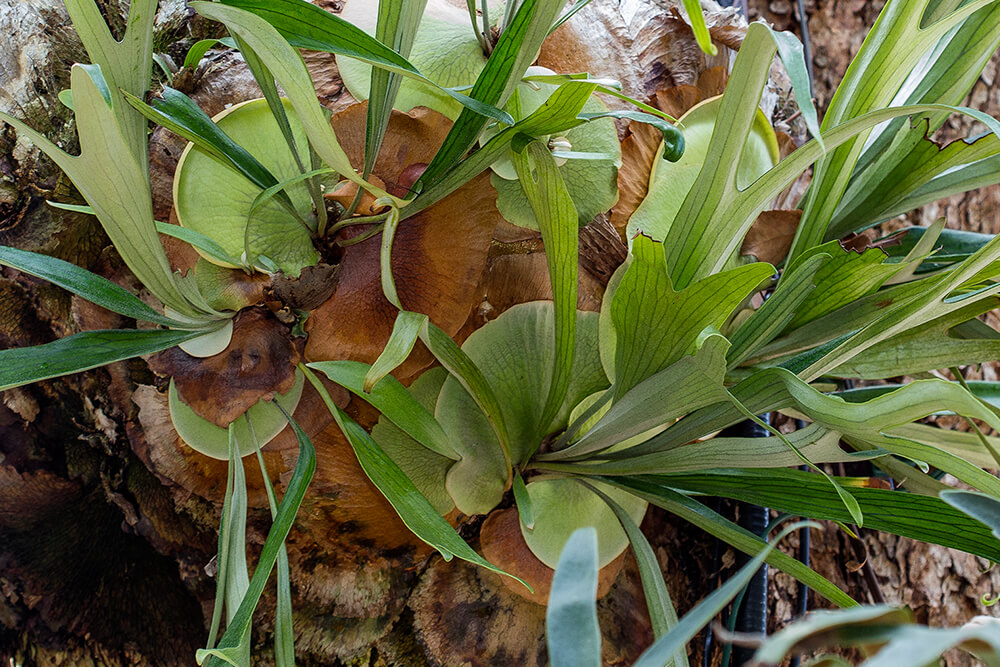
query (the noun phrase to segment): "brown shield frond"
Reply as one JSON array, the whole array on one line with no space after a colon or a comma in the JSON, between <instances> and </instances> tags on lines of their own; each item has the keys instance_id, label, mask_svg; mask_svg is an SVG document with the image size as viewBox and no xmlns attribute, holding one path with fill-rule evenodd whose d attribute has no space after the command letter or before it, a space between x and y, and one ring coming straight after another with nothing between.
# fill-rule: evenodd
<instances>
[{"instance_id":1,"label":"brown shield frond","mask_svg":"<svg viewBox=\"0 0 1000 667\"><path fill-rule=\"evenodd\" d=\"M501 221L487 172L478 176L436 204L400 223L392 249L392 271L403 308L427 314L432 322L453 336L465 321L475 299L477 286L485 266L493 231ZM310 360L345 359L372 363L387 341L398 311L385 299L380 282L380 236L344 248L340 264L338 287L329 300L313 312L306 324L310 337L305 354ZM380 155L373 172L392 191L404 196L412 182L414 166L429 163L450 129L451 122L439 113L419 107L408 114L393 112ZM366 103L349 108L331 119L339 141L355 165L362 164ZM408 376L431 362L425 351L418 351L397 372L400 377ZM350 234L364 233L356 227Z\"/></svg>"}]
</instances>

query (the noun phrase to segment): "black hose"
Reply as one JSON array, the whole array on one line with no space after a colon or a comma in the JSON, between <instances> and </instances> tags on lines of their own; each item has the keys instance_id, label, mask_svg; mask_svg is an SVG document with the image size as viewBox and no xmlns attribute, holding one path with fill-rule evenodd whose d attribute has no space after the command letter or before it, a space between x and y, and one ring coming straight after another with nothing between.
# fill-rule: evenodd
<instances>
[{"instance_id":1,"label":"black hose","mask_svg":"<svg viewBox=\"0 0 1000 667\"><path fill-rule=\"evenodd\" d=\"M737 614L735 628L736 632L757 634L762 636L766 635L768 618L767 611L768 568L765 563L757 572L747 585L747 590ZM759 535L765 534L769 521L769 509L748 503L740 502L737 507L739 525L752 533ZM768 431L754 422L747 420L724 430L720 435L724 437L768 437ZM741 665L751 660L754 653L754 648L736 646L733 650L733 657L735 665ZM737 560L737 566L742 568L751 558L741 553ZM763 415L762 419L767 422L769 415Z\"/></svg>"},{"instance_id":2,"label":"black hose","mask_svg":"<svg viewBox=\"0 0 1000 667\"><path fill-rule=\"evenodd\" d=\"M808 19L804 4L804 0L798 0L797 4L803 45L803 53L807 68L811 95L815 95L814 86L814 73L811 42L808 26Z\"/></svg>"},{"instance_id":3,"label":"black hose","mask_svg":"<svg viewBox=\"0 0 1000 667\"><path fill-rule=\"evenodd\" d=\"M721 541L715 537L713 544L713 554L710 585L708 590L712 591L718 588L722 557ZM711 663L711 651L714 637L713 628L710 623L706 628L703 649L702 667L710 667ZM721 498L715 498L712 509L717 513L721 513L722 507L722 503Z\"/></svg>"},{"instance_id":4,"label":"black hose","mask_svg":"<svg viewBox=\"0 0 1000 667\"><path fill-rule=\"evenodd\" d=\"M798 558L806 567L810 567L810 558L811 538L809 525L808 525L799 530L799 541ZM809 609L808 602L808 596L809 590L808 586L800 581L797 587L798 618L805 616ZM798 653L790 658L789 667L799 667L801 658ZM800 420L796 420L797 428L802 428L806 425ZM801 466L800 470L809 471L808 466Z\"/></svg>"},{"instance_id":5,"label":"black hose","mask_svg":"<svg viewBox=\"0 0 1000 667\"><path fill-rule=\"evenodd\" d=\"M749 20L748 0L718 0L721 7L737 7L742 12L743 16Z\"/></svg>"},{"instance_id":6,"label":"black hose","mask_svg":"<svg viewBox=\"0 0 1000 667\"><path fill-rule=\"evenodd\" d=\"M811 40L808 25L808 17L805 7L804 0L797 0L798 18L803 46L803 55L806 63L811 96L815 95L815 82ZM810 564L810 548L811 536L809 527L805 526L800 531L800 538L798 558L807 568ZM808 611L808 588L803 582L798 582L797 598L798 606L798 616L802 618ZM790 660L789 667L800 667L800 655L795 655ZM806 424L800 420L796 420L796 428L803 428ZM808 470L808 466L803 466L799 469Z\"/></svg>"}]
</instances>

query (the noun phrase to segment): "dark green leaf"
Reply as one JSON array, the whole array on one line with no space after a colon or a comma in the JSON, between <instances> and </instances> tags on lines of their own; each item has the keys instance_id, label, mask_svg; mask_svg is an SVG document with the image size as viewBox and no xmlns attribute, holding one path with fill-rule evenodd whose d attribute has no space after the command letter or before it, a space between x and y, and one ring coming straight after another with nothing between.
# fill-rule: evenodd
<instances>
[{"instance_id":1,"label":"dark green leaf","mask_svg":"<svg viewBox=\"0 0 1000 667\"><path fill-rule=\"evenodd\" d=\"M966 190L954 187L959 183L970 187L981 187L1000 180L1000 169L996 169L1000 155L1000 140L996 135L988 134L973 140L955 140L943 146L932 140L927 118L923 118L902 126L889 146L862 172L854 178L845 193L830 224L829 234L839 237L909 211L924 204ZM994 168L991 177L983 178L988 172L982 169L987 158ZM948 188L942 189L939 179L947 173ZM966 169L961 180L957 180L953 171ZM970 169L974 164L975 179L969 180Z\"/></svg>"},{"instance_id":2,"label":"dark green leaf","mask_svg":"<svg viewBox=\"0 0 1000 667\"><path fill-rule=\"evenodd\" d=\"M660 452L631 455L629 449L616 449L600 457L610 459L604 462L592 462L587 459L569 464L557 464L547 463L555 457L542 459L534 465L539 469L589 475L637 475L695 471L725 467L756 468L777 468L799 465L802 459L782 439L774 436L753 438L717 437ZM786 439L804 456L815 463L846 462L862 460L886 454L886 450L880 449L858 453L844 451L839 445L841 434L813 424L787 435Z\"/></svg>"},{"instance_id":3,"label":"dark green leaf","mask_svg":"<svg viewBox=\"0 0 1000 667\"><path fill-rule=\"evenodd\" d=\"M662 158L671 162L675 162L681 158L685 149L684 135L677 125L671 123L659 116L647 113L631 110L611 110L604 112L594 112L582 113L577 117L589 121L601 118L613 118L626 119L637 122L641 122L653 126L663 134L663 144Z\"/></svg>"},{"instance_id":4,"label":"dark green leaf","mask_svg":"<svg viewBox=\"0 0 1000 667\"><path fill-rule=\"evenodd\" d=\"M889 338L869 348L846 363L830 372L831 376L870 379L878 379L910 375L965 364L973 360L981 364L1000 358L1000 340L996 340L997 332L985 324L988 331L985 336L973 335L960 337L954 334L955 328L966 322L981 322L975 318L1000 306L1000 298L992 297L979 301L974 301L965 307Z\"/></svg>"},{"instance_id":5,"label":"dark green leaf","mask_svg":"<svg viewBox=\"0 0 1000 667\"><path fill-rule=\"evenodd\" d=\"M275 620L275 659L276 667L294 667L294 638L290 578L290 570L286 545L283 543L278 555L276 580L277 586ZM263 456L258 445L256 449L256 454L268 499L272 521L277 517L278 503L270 477L267 471ZM252 434L253 427L248 416L247 423ZM234 450L230 455L230 461L236 455Z\"/></svg>"},{"instance_id":6,"label":"dark green leaf","mask_svg":"<svg viewBox=\"0 0 1000 667\"><path fill-rule=\"evenodd\" d=\"M496 135L482 148L450 168L437 183L431 184L408 206L403 211L404 217L412 216L443 198L488 168L507 153L515 138L522 134L529 137L550 134L570 129L584 122L578 116L596 88L596 84L588 82L568 81L562 85L532 114Z\"/></svg>"},{"instance_id":7,"label":"dark green leaf","mask_svg":"<svg viewBox=\"0 0 1000 667\"><path fill-rule=\"evenodd\" d=\"M145 124L139 114L134 114L139 122L141 148L130 145L127 131L118 126L114 112L100 92L104 80L91 68L74 66L70 72L81 152L79 156L71 156L40 134L16 119L0 111L0 118L28 138L66 173L91 207L123 260L145 287L161 301L187 316L209 319L198 305L193 305L172 270L154 226L148 178ZM98 11L96 17L105 33L107 29ZM141 150L142 159L135 157L136 150ZM119 110L126 105L116 104Z\"/></svg>"},{"instance_id":8,"label":"dark green leaf","mask_svg":"<svg viewBox=\"0 0 1000 667\"><path fill-rule=\"evenodd\" d=\"M112 330L83 332L42 345L31 347L0 350L0 390L100 367L114 362L161 351L205 335L204 331L153 330Z\"/></svg>"},{"instance_id":9,"label":"dark green leaf","mask_svg":"<svg viewBox=\"0 0 1000 667\"><path fill-rule=\"evenodd\" d=\"M319 219L318 224L307 225L313 231L325 228L326 220L326 207L319 186L312 177L322 170L315 170L307 177L303 175L308 171L301 155L301 149L296 143L295 137L273 75L249 45L237 35L233 38L254 78L261 90L273 117L286 143L300 175L300 180L305 180L314 209ZM261 196L265 200L283 191L286 184L299 181L285 181L285 184L274 185L264 191ZM250 254L249 242L246 253Z\"/></svg>"},{"instance_id":10,"label":"dark green leaf","mask_svg":"<svg viewBox=\"0 0 1000 667\"><path fill-rule=\"evenodd\" d=\"M72 24L84 45L91 60L102 73L101 79L106 82L107 89L141 96L149 88L153 62L153 28L157 11L157 0L133 0L130 5L125 34L118 40L111 32L95 0L67 0L65 4ZM147 147L145 125L141 117L126 106L116 103L111 106L115 124L125 140L129 154L139 165L147 163Z\"/></svg>"},{"instance_id":11,"label":"dark green leaf","mask_svg":"<svg viewBox=\"0 0 1000 667\"><path fill-rule=\"evenodd\" d=\"M796 470L766 470L735 469L701 473L688 473L648 477L641 480L677 489L735 499L806 517L851 523L852 519L834 490L821 476ZM864 480L842 479L842 484L861 506L868 527L964 551L992 560L1000 560L1000 543L985 526L954 509L938 498L904 492L848 486L852 483L863 484Z\"/></svg>"},{"instance_id":12,"label":"dark green leaf","mask_svg":"<svg viewBox=\"0 0 1000 667\"><path fill-rule=\"evenodd\" d=\"M935 253L920 266L917 272L925 272L937 270L964 259L978 251L995 237L994 235L968 231L944 228L934 241ZM930 231L927 227L909 227L900 231L901 242L885 249L890 258L901 258L907 256Z\"/></svg>"},{"instance_id":13,"label":"dark green leaf","mask_svg":"<svg viewBox=\"0 0 1000 667\"><path fill-rule=\"evenodd\" d=\"M536 57L537 52L564 3L562 0L524 0L517 9L517 13L501 35L485 67L470 92L470 97L492 106L503 106L528 67ZM476 142L487 121L486 117L467 108L462 112L446 138L444 143L421 177L419 184L434 186L451 167L461 159ZM512 126L514 121L510 120L504 123Z\"/></svg>"},{"instance_id":14,"label":"dark green leaf","mask_svg":"<svg viewBox=\"0 0 1000 667\"><path fill-rule=\"evenodd\" d=\"M986 525L991 529L995 537L1000 538L1000 500L991 495L962 490L949 490L940 492L940 498L945 502Z\"/></svg>"},{"instance_id":15,"label":"dark green leaf","mask_svg":"<svg viewBox=\"0 0 1000 667\"><path fill-rule=\"evenodd\" d=\"M816 286L797 309L795 316L787 326L789 330L794 329L874 292L892 276L904 267L900 264L885 263L886 255L880 248L869 248L860 253L845 249L836 241L831 241L807 251L794 260L787 281L792 279L792 271L810 258L821 254L829 258L817 271L815 279Z\"/></svg>"},{"instance_id":16,"label":"dark green leaf","mask_svg":"<svg viewBox=\"0 0 1000 667\"><path fill-rule=\"evenodd\" d=\"M532 501L520 472L515 470L513 474L513 492L520 520L523 525L530 530L534 529L535 521L535 515Z\"/></svg>"},{"instance_id":17,"label":"dark green leaf","mask_svg":"<svg viewBox=\"0 0 1000 667\"><path fill-rule=\"evenodd\" d=\"M376 408L388 419L412 438L434 452L451 459L457 459L456 454L443 430L428 409L423 407L397 379L387 375L368 392L364 390L363 383L371 367L359 362L349 361L310 362L309 367L324 373L331 380L344 387Z\"/></svg>"},{"instance_id":18,"label":"dark green leaf","mask_svg":"<svg viewBox=\"0 0 1000 667\"><path fill-rule=\"evenodd\" d=\"M233 46L225 43L230 40L209 38L200 40L190 47L185 57L182 67L190 69L196 69L208 51L217 45L222 44L228 46Z\"/></svg>"},{"instance_id":19,"label":"dark green leaf","mask_svg":"<svg viewBox=\"0 0 1000 667\"><path fill-rule=\"evenodd\" d=\"M406 311L399 311L391 335L383 350L366 375L363 388L364 392L369 392L385 377L407 359L417 340L421 329L427 316L422 314Z\"/></svg>"},{"instance_id":20,"label":"dark green leaf","mask_svg":"<svg viewBox=\"0 0 1000 667\"><path fill-rule=\"evenodd\" d=\"M495 392L481 371L463 350L441 329L428 320L424 322L420 338L435 357L463 387L473 399L488 421L500 444L508 471L511 466L511 446L507 427L504 421L502 409Z\"/></svg>"},{"instance_id":21,"label":"dark green leaf","mask_svg":"<svg viewBox=\"0 0 1000 667\"><path fill-rule=\"evenodd\" d=\"M367 118L363 175L367 178L375 164L402 79L399 75L385 69L372 67ZM377 24L375 38L380 42L387 45L400 56L406 58L410 55L427 0L379 0Z\"/></svg>"},{"instance_id":22,"label":"dark green leaf","mask_svg":"<svg viewBox=\"0 0 1000 667\"><path fill-rule=\"evenodd\" d=\"M538 141L532 141L524 150L512 153L519 182L529 202L542 234L553 296L555 325L554 329L556 354L553 366L552 379L539 422L542 426L548 424L560 410L569 387L576 345L576 316L578 281L578 234L577 211L560 175L555 160L545 145Z\"/></svg>"},{"instance_id":23,"label":"dark green leaf","mask_svg":"<svg viewBox=\"0 0 1000 667\"><path fill-rule=\"evenodd\" d=\"M735 238L708 221L737 189L737 172L758 113L757 103L767 81L776 46L769 30L761 24L755 23L750 25L736 60L724 95L721 101L715 126L725 131L713 132L704 163L695 182L687 194L672 224L666 251L671 280L677 289L683 289L696 280L719 271L729 254L729 245L740 245L742 234Z\"/></svg>"},{"instance_id":24,"label":"dark green leaf","mask_svg":"<svg viewBox=\"0 0 1000 667\"><path fill-rule=\"evenodd\" d=\"M723 517L696 500L664 486L643 482L636 478L608 478L602 480L623 488L655 505L664 509L686 520L749 555L756 555L767 545L761 538ZM834 584L797 560L779 551L773 551L766 557L765 562L782 570L838 606L849 607L858 605L855 601Z\"/></svg>"},{"instance_id":25,"label":"dark green leaf","mask_svg":"<svg viewBox=\"0 0 1000 667\"><path fill-rule=\"evenodd\" d=\"M176 238L185 242L225 265L239 266L242 262L237 258L230 256L218 242L199 232L176 224L155 222L157 231L162 234Z\"/></svg>"},{"instance_id":26,"label":"dark green leaf","mask_svg":"<svg viewBox=\"0 0 1000 667\"><path fill-rule=\"evenodd\" d=\"M730 367L736 366L762 346L768 343L785 329L789 322L798 316L803 303L812 293L818 282L817 272L831 256L823 254L816 254L799 263L789 271L790 275L788 279L781 282L770 296L730 337L732 345L726 357Z\"/></svg>"},{"instance_id":27,"label":"dark green leaf","mask_svg":"<svg viewBox=\"0 0 1000 667\"><path fill-rule=\"evenodd\" d=\"M594 486L588 485L614 512L629 538L639 570L655 639L659 639L679 622L656 556L648 541L628 512L611 498ZM686 651L679 651L673 662L674 667L681 667L687 664Z\"/></svg>"},{"instance_id":28,"label":"dark green leaf","mask_svg":"<svg viewBox=\"0 0 1000 667\"><path fill-rule=\"evenodd\" d=\"M264 19L248 11L218 3L196 1L188 4L203 16L222 22L250 46L282 87L306 134L311 148L326 165L377 197L389 197L385 191L370 184L355 172L350 160L339 143L329 121L329 112L321 106L316 96L315 88L301 55ZM326 12L303 1L300 5L326 16ZM392 202L399 206L403 201L392 196ZM277 7L281 0L267 3Z\"/></svg>"},{"instance_id":29,"label":"dark green leaf","mask_svg":"<svg viewBox=\"0 0 1000 667\"><path fill-rule=\"evenodd\" d=\"M124 316L157 324L178 328L191 328L195 325L178 321L160 314L128 291L104 278L63 260L10 247L0 246L0 265L8 266L36 277L44 279L93 303Z\"/></svg>"},{"instance_id":30,"label":"dark green leaf","mask_svg":"<svg viewBox=\"0 0 1000 667\"><path fill-rule=\"evenodd\" d=\"M925 26L920 23L929 0L889 3L868 35L829 104L821 128L826 131L869 112L890 105L907 76L939 40L968 19L978 10L989 4L991 0L979 0L967 3L956 9L954 3L944 8L948 14ZM793 258L828 238L829 225L848 183L865 143L868 133L864 132L834 149L817 163L809 191L803 202L804 212L789 257Z\"/></svg>"},{"instance_id":31,"label":"dark green leaf","mask_svg":"<svg viewBox=\"0 0 1000 667\"><path fill-rule=\"evenodd\" d=\"M668 274L663 244L641 235L633 240L630 263L611 299L611 315L616 333L614 386L616 398L620 398L637 384L694 351L704 330L719 330L736 307L774 273L774 268L765 263L755 263L710 276L691 285L686 290L676 291Z\"/></svg>"},{"instance_id":32,"label":"dark green leaf","mask_svg":"<svg viewBox=\"0 0 1000 667\"><path fill-rule=\"evenodd\" d=\"M717 49L713 43L708 29L700 2L697 0L683 0L682 4L687 15L697 42L702 51L710 56L714 56L718 53Z\"/></svg>"},{"instance_id":33,"label":"dark green leaf","mask_svg":"<svg viewBox=\"0 0 1000 667\"><path fill-rule=\"evenodd\" d=\"M684 357L635 386L610 408L590 430L572 446L542 457L542 460L558 460L584 457L670 422L693 410L728 399L724 386L726 339L720 335L711 335L704 340L694 355Z\"/></svg>"},{"instance_id":34,"label":"dark green leaf","mask_svg":"<svg viewBox=\"0 0 1000 667\"><path fill-rule=\"evenodd\" d=\"M150 119L191 142L219 162L241 174L263 190L278 184L278 179L245 149L226 135L198 105L185 94L165 86L161 92L161 100L154 100L153 105L148 105L136 96L125 95L130 104ZM291 206L291 201L283 191L278 197L286 206Z\"/></svg>"},{"instance_id":35,"label":"dark green leaf","mask_svg":"<svg viewBox=\"0 0 1000 667\"><path fill-rule=\"evenodd\" d=\"M812 84L802 42L791 32L778 32L771 29L771 34L777 47L779 55L791 82L797 105L811 135L823 142L816 110L812 100Z\"/></svg>"}]
</instances>

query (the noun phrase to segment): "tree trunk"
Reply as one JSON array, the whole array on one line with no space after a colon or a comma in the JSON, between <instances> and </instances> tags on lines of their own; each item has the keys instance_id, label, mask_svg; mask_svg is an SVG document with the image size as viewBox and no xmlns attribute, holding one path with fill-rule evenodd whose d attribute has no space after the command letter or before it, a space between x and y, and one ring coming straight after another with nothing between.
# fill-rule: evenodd
<instances>
[{"instance_id":1,"label":"tree trunk","mask_svg":"<svg viewBox=\"0 0 1000 667\"><path fill-rule=\"evenodd\" d=\"M213 562L226 470L179 445L163 409L163 384L140 359L0 393L0 658L22 665L188 665L206 637L214 595ZM509 592L496 575L457 561L445 562L405 534L336 431L316 423L319 472L287 542L292 570L297 656L301 665L545 665L544 608ZM6 126L0 133L0 244L56 255L136 288L94 218L50 208L45 199L79 199L59 169ZM68 84L68 63L87 60L59 0L0 0L0 34L13 36L0 51L0 107L67 147L75 145L70 112L55 99ZM708 64L666 0L623 2L597 0L555 37L548 56L556 59L570 29L602 41L625 63L624 89L642 99L667 86L693 82ZM1000 587L1000 574L986 572L976 558L896 538L869 534L870 560L887 600L911 604L932 624L958 623L983 610L978 597ZM27 275L0 269L0 348L42 343L81 330L119 326L119 319ZM680 614L702 598L714 573L711 539L656 510L642 524L658 554ZM652 638L634 559L628 554L613 589L599 604L606 664L629 665ZM211 113L254 93L255 86L237 58L225 55L199 71L200 81L189 81L196 98ZM179 61L196 40L219 33L177 0L163 0L157 22L157 49ZM847 538L833 527L813 539L816 568L863 600L867 592L858 576L848 573ZM874 16L868 2L832 2L813 7L814 43L836 54L842 49L831 23L846 6L863 12L850 27L853 44ZM183 143L159 130L151 155L155 191L169 192L169 176ZM251 510L248 538L252 562L270 523L258 475L250 470ZM321 100L333 109L348 104L328 55L309 55L310 68L330 74L316 83ZM777 625L795 615L795 585L778 573L772 580L772 622ZM267 665L274 597L267 590L254 626L254 656ZM590 253L585 267L598 290L621 257ZM271 473L291 469L296 451L287 437L268 447ZM127 1L98 0L114 31L122 28ZM960 220L990 204L956 203ZM461 528L476 549L478 524ZM779 18L782 3L771 1L766 9ZM168 214L170 202L160 199L156 215ZM358 418L372 418L362 407L350 406ZM694 647L691 664L701 664L701 647ZM716 16L722 27L734 19L725 12ZM594 227L590 238L601 238L608 228ZM344 3L318 2L335 12ZM769 98L772 105L782 96L780 86ZM593 72L609 57L602 51ZM834 79L819 78L818 91Z\"/></svg>"}]
</instances>

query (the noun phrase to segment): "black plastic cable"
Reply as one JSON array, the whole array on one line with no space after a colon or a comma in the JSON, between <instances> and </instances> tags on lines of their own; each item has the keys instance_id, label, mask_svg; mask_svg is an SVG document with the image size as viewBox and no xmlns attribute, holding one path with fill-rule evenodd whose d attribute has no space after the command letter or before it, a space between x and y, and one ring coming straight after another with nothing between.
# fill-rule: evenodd
<instances>
[{"instance_id":1,"label":"black plastic cable","mask_svg":"<svg viewBox=\"0 0 1000 667\"><path fill-rule=\"evenodd\" d=\"M804 0L797 0L798 13L798 17L800 25L804 52L804 58L806 63L811 95L815 95L814 84L814 74L811 41L808 26L808 19L804 4Z\"/></svg>"},{"instance_id":2,"label":"black plastic cable","mask_svg":"<svg viewBox=\"0 0 1000 667\"><path fill-rule=\"evenodd\" d=\"M804 526L799 532L799 541L798 558L806 567L810 567L810 560L811 536L809 526ZM797 617L801 619L809 610L808 598L809 590L808 586L800 581L797 585ZM789 667L799 667L801 656L797 654L790 659ZM804 427L804 422L797 420L797 426L800 428ZM809 470L808 466L803 465L799 469L805 471Z\"/></svg>"},{"instance_id":3,"label":"black plastic cable","mask_svg":"<svg viewBox=\"0 0 1000 667\"><path fill-rule=\"evenodd\" d=\"M744 17L749 17L748 0L718 0L721 7L737 7L742 13Z\"/></svg>"},{"instance_id":4,"label":"black plastic cable","mask_svg":"<svg viewBox=\"0 0 1000 667\"><path fill-rule=\"evenodd\" d=\"M738 611L734 628L738 632L765 635L767 630L767 593L768 567L765 563L757 572L750 581ZM740 502L737 506L739 526L755 534L764 534L768 526L770 513L769 509L752 504ZM768 431L754 422L747 420L722 431L720 437L768 437ZM733 648L732 656L735 664L740 665L751 660L754 653L754 648L737 646ZM750 556L740 553L737 560L737 567L741 567L750 561ZM763 415L761 420L768 421L769 415Z\"/></svg>"},{"instance_id":5,"label":"black plastic cable","mask_svg":"<svg viewBox=\"0 0 1000 667\"><path fill-rule=\"evenodd\" d=\"M721 541L715 537L713 547L712 572L709 590L712 591L716 589L719 583L719 573L721 568L722 556ZM710 667L711 662L710 657L714 636L712 624L709 624L706 629L705 640L704 638L702 667ZM712 509L717 513L721 513L722 507L722 502L720 498L715 498Z\"/></svg>"},{"instance_id":6,"label":"black plastic cable","mask_svg":"<svg viewBox=\"0 0 1000 667\"><path fill-rule=\"evenodd\" d=\"M811 41L808 25L808 17L805 7L804 0L797 0L798 18L803 46L803 55L807 66L807 70L811 97L815 94L815 81ZM800 530L798 558L806 567L810 566L810 555L811 541L810 528L806 526ZM803 582L798 582L797 590L798 616L802 617L809 611L808 598L809 588ZM800 655L795 655L790 660L789 667L800 667ZM796 420L796 428L803 428L806 424L800 420ZM808 470L808 466L803 466L799 469Z\"/></svg>"}]
</instances>

